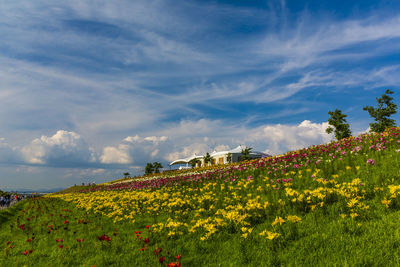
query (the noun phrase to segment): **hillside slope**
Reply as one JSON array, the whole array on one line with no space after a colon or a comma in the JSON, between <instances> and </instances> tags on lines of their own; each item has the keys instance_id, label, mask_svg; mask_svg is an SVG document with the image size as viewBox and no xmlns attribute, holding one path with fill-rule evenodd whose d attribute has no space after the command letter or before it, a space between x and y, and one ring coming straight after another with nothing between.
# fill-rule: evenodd
<instances>
[{"instance_id":1,"label":"hillside slope","mask_svg":"<svg viewBox=\"0 0 400 267\"><path fill-rule=\"evenodd\" d=\"M110 239L106 242L90 235L84 238L87 244L107 243L108 249L101 252L113 259L106 264L119 265L129 260L140 266L171 263L191 266L210 265L234 266L243 265L367 265L399 265L398 250L400 242L400 233L397 226L400 216L400 128L393 128L381 134L367 134L292 152L280 156L210 169L197 173L184 173L171 177L155 177L151 179L104 185L85 189L80 192L50 195L39 201L56 201L56 207L65 201L72 214L77 213L93 218L105 218L96 222ZM114 227L123 230L126 236L122 237L133 253L115 258L113 247L122 245L112 236ZM86 248L85 263L105 266L104 261L97 257L98 252L94 244L92 250ZM11 263L23 254L6 254L7 263ZM42 251L42 257L56 257L56 252ZM21 213L19 225L27 216ZM72 249L68 252L73 255L78 252ZM17 226L11 231L20 231Z\"/></svg>"}]
</instances>

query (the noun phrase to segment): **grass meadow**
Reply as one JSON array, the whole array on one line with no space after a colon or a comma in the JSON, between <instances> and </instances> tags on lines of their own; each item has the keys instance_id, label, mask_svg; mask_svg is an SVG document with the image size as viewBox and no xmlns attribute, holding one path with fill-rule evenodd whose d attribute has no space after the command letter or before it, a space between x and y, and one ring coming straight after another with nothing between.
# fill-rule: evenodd
<instances>
[{"instance_id":1,"label":"grass meadow","mask_svg":"<svg viewBox=\"0 0 400 267\"><path fill-rule=\"evenodd\" d=\"M23 201L8 209L0 211L0 266L281 266L387 266L400 265L400 138L400 128L392 128L381 134L366 134L330 143L289 152L284 155L236 164L217 166L142 178L133 180L76 189Z\"/></svg>"}]
</instances>

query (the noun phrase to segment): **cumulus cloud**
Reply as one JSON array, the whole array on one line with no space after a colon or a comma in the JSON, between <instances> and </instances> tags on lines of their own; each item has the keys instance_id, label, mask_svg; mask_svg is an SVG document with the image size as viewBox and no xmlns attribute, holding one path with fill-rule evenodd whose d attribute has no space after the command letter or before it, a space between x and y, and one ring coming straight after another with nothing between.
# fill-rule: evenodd
<instances>
[{"instance_id":1,"label":"cumulus cloud","mask_svg":"<svg viewBox=\"0 0 400 267\"><path fill-rule=\"evenodd\" d=\"M100 157L100 162L106 164L129 164L142 165L149 161L156 160L160 150L166 151L165 145L168 138L167 136L153 136L141 137L138 135L134 136L128 136L117 146L109 146L104 148L101 156Z\"/></svg>"},{"instance_id":2,"label":"cumulus cloud","mask_svg":"<svg viewBox=\"0 0 400 267\"><path fill-rule=\"evenodd\" d=\"M165 154L164 159L170 161L190 156L195 153L201 155L214 150L220 151L229 149L241 144L254 148L254 150L263 151L270 154L278 154L312 145L324 143L331 141L334 135L324 132L328 126L328 122L316 123L306 120L297 125L277 124L269 124L253 128L240 125L225 125L221 122L202 119L198 121L183 122L164 131L169 133L174 132L174 136L170 137L175 146L168 151L160 154ZM201 132L197 131L199 126L204 126ZM187 125L193 126L188 128Z\"/></svg>"},{"instance_id":3,"label":"cumulus cloud","mask_svg":"<svg viewBox=\"0 0 400 267\"><path fill-rule=\"evenodd\" d=\"M29 145L23 147L21 150L23 157L27 163L54 166L60 167L65 166L74 166L87 165L88 163L92 163L96 161L94 151L80 135L74 132L59 130L52 136L42 136L33 140Z\"/></svg>"},{"instance_id":4,"label":"cumulus cloud","mask_svg":"<svg viewBox=\"0 0 400 267\"><path fill-rule=\"evenodd\" d=\"M313 123L309 120L305 120L297 125L284 125L280 124L264 126L255 130L253 134L247 139L256 143L264 143L267 152L275 154L283 153L289 150L294 150L316 144L326 143L332 140L332 134L327 134L325 130L328 126L328 122L318 123Z\"/></svg>"},{"instance_id":5,"label":"cumulus cloud","mask_svg":"<svg viewBox=\"0 0 400 267\"><path fill-rule=\"evenodd\" d=\"M121 144L117 147L108 146L103 149L103 152L100 158L101 163L108 164L112 163L121 164L127 164L132 163L132 160L129 154L129 146Z\"/></svg>"},{"instance_id":6,"label":"cumulus cloud","mask_svg":"<svg viewBox=\"0 0 400 267\"><path fill-rule=\"evenodd\" d=\"M188 157L194 155L194 154L201 155L205 154L207 152L211 152L211 148L206 144L202 143L192 143L194 144L189 144L185 145L180 143L180 147L176 151L168 153L168 152L165 154L164 159L170 162L174 160Z\"/></svg>"}]
</instances>

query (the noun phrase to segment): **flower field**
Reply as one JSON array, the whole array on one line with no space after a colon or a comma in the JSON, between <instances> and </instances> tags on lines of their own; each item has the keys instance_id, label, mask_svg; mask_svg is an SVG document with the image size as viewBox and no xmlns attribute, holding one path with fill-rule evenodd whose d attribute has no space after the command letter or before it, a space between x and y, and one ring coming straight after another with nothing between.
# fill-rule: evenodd
<instances>
[{"instance_id":1,"label":"flower field","mask_svg":"<svg viewBox=\"0 0 400 267\"><path fill-rule=\"evenodd\" d=\"M400 128L392 128L381 134L366 134L296 151L291 151L284 155L236 164L178 173L119 183L110 183L67 194L56 194L20 203L11 209L17 214L0 213L1 266L34 266L34 262L53 263L47 266L67 265L74 266L198 266L207 265L235 266L262 265L399 265L400 261L397 251L400 246L400 232L397 225L400 219Z\"/></svg>"}]
</instances>

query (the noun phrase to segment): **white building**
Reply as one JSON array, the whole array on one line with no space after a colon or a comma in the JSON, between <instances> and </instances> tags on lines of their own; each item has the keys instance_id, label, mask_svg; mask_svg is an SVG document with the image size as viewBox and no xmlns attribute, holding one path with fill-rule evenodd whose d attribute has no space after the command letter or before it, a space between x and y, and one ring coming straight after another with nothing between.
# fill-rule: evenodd
<instances>
[{"instance_id":1,"label":"white building","mask_svg":"<svg viewBox=\"0 0 400 267\"><path fill-rule=\"evenodd\" d=\"M229 154L231 157L231 162L237 162L241 161L242 151L248 147L240 145L232 150L224 151L214 151L210 154L212 162L207 165L213 165L217 164L220 165L224 164L229 163L228 158ZM205 166L204 157L206 155L198 155L194 154L193 156L187 158L179 159L173 161L168 165L173 166L171 165L185 164L185 167L180 167L180 169L190 168L190 161L193 159L198 159L197 167ZM249 155L250 159L254 159L267 157L271 155L269 155L262 152L254 151L250 151Z\"/></svg>"}]
</instances>

